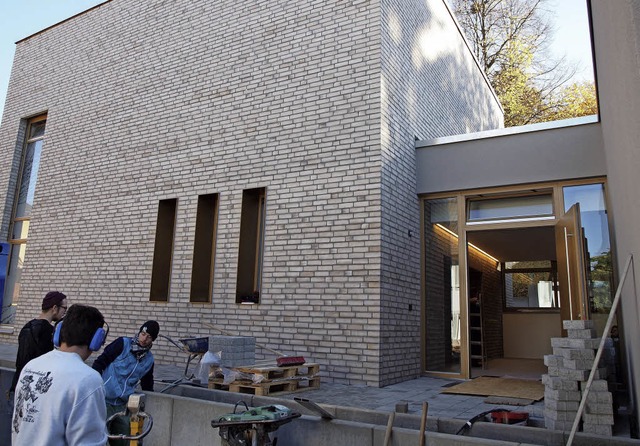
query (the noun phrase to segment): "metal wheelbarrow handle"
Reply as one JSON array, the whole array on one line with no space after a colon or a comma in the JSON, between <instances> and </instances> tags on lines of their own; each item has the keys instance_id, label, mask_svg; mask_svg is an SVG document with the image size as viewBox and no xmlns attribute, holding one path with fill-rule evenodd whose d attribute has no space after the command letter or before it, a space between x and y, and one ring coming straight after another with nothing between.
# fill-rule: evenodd
<instances>
[{"instance_id":1,"label":"metal wheelbarrow handle","mask_svg":"<svg viewBox=\"0 0 640 446\"><path fill-rule=\"evenodd\" d=\"M137 415L142 418L146 419L144 423L144 429L142 433L138 435L134 436L122 434L109 434L108 437L111 440L130 440L132 441L141 439L148 435L153 425L153 420L152 416L140 410ZM107 428L114 419L121 416L123 417L127 415L126 411L122 411L112 415L106 420Z\"/></svg>"}]
</instances>

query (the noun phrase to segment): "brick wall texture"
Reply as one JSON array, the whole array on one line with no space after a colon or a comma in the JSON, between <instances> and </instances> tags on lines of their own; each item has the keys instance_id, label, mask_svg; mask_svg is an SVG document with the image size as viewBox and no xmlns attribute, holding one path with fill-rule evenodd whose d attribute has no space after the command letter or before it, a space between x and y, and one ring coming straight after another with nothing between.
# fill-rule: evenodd
<instances>
[{"instance_id":1,"label":"brick wall texture","mask_svg":"<svg viewBox=\"0 0 640 446\"><path fill-rule=\"evenodd\" d=\"M258 343L320 363L323 379L350 384L386 385L420 375L420 222L415 185L414 137L434 137L498 127L502 122L498 103L478 70L442 0L417 1L317 0L189 0L112 0L18 43L0 133L0 200L3 204L1 238L7 238L26 118L45 111L48 116L15 328L38 314L42 295L51 288L66 292L71 302L97 305L106 316L114 335L134 334L142 321L153 318L161 322L161 333L176 338L218 334L204 326L204 322L239 335L254 336ZM235 304L235 291L242 191L266 187L266 219L261 304L251 306ZM212 301L206 304L189 303L197 195L220 194ZM156 219L159 199L178 199L169 302L149 302ZM161 339L154 348L158 361L184 364L187 355ZM16 333L0 335L0 342L15 342ZM271 352L259 350L256 356L271 357Z\"/></svg>"}]
</instances>

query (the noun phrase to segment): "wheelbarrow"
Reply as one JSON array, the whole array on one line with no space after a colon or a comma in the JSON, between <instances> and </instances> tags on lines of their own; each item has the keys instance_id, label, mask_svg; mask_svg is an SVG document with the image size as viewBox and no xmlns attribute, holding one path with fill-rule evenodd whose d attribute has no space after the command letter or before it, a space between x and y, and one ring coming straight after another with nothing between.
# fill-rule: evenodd
<instances>
[{"instance_id":1,"label":"wheelbarrow","mask_svg":"<svg viewBox=\"0 0 640 446\"><path fill-rule=\"evenodd\" d=\"M180 344L169 337L161 334L158 336L165 339L182 351L187 353L188 357L184 372L184 376L176 380L164 381L172 384L160 391L162 393L178 385L186 382L190 382L195 375L193 373L189 374L189 368L192 361L197 358L200 360L204 354L208 351L208 337L190 338L180 339Z\"/></svg>"},{"instance_id":2,"label":"wheelbarrow","mask_svg":"<svg viewBox=\"0 0 640 446\"><path fill-rule=\"evenodd\" d=\"M192 373L190 376L188 371L190 364L193 360L197 358L199 363L202 357L208 350L209 344L208 346L209 337L201 337L199 338L187 338L178 340L183 344L183 350L187 352L189 356L185 368L184 375L186 379L191 379L195 376Z\"/></svg>"}]
</instances>

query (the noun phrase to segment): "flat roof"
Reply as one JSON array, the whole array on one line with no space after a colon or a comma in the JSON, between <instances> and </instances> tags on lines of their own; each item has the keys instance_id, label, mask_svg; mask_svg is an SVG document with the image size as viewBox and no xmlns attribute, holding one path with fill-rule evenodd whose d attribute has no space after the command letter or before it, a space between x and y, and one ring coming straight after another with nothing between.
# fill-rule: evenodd
<instances>
[{"instance_id":1,"label":"flat roof","mask_svg":"<svg viewBox=\"0 0 640 446\"><path fill-rule=\"evenodd\" d=\"M418 148L469 141L499 137L503 136L534 132L594 123L599 122L599 115L590 115L583 117L540 123L489 130L478 132L449 136L423 140L415 142L415 147Z\"/></svg>"}]
</instances>

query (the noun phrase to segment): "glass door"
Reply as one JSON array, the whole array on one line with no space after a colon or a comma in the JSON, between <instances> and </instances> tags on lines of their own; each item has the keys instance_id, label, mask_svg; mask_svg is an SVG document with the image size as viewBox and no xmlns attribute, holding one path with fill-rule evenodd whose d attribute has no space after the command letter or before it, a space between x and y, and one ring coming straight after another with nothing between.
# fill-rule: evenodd
<instances>
[{"instance_id":1,"label":"glass door","mask_svg":"<svg viewBox=\"0 0 640 446\"><path fill-rule=\"evenodd\" d=\"M589 318L588 299L586 284L585 251L585 240L580 220L580 206L577 202L559 219L555 226L555 231L560 299L561 320L585 320Z\"/></svg>"},{"instance_id":2,"label":"glass door","mask_svg":"<svg viewBox=\"0 0 640 446\"><path fill-rule=\"evenodd\" d=\"M461 311L464 307L461 298L464 292L460 285L460 249L458 217L459 213L457 198L442 198L444 199L425 200L424 205L424 251L423 272L425 293L423 311L425 346L425 369L429 372L460 375L462 370L466 370L466 311Z\"/></svg>"}]
</instances>

